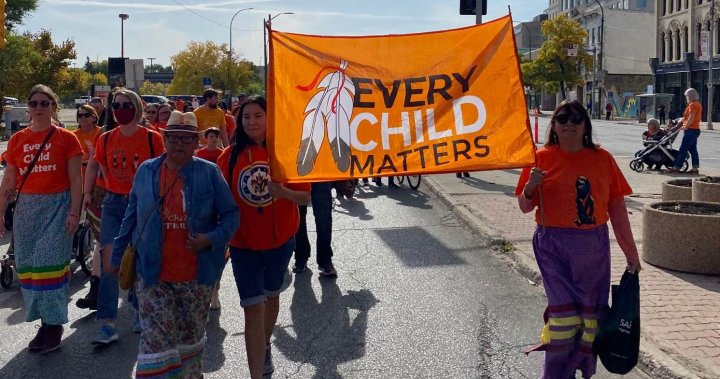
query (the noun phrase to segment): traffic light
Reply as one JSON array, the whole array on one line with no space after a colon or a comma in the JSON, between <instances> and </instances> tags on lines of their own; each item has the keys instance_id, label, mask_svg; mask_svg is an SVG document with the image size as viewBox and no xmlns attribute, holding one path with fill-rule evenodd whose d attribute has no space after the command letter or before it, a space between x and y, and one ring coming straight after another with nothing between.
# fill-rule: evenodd
<instances>
[{"instance_id":1,"label":"traffic light","mask_svg":"<svg viewBox=\"0 0 720 379\"><path fill-rule=\"evenodd\" d=\"M476 13L477 0L460 0L460 15L475 15ZM482 15L487 15L487 0L481 0Z\"/></svg>"},{"instance_id":2,"label":"traffic light","mask_svg":"<svg viewBox=\"0 0 720 379\"><path fill-rule=\"evenodd\" d=\"M5 47L5 46L7 42L5 38L6 38L7 31L6 26L6 15L5 11L6 5L6 0L0 0L0 49Z\"/></svg>"}]
</instances>

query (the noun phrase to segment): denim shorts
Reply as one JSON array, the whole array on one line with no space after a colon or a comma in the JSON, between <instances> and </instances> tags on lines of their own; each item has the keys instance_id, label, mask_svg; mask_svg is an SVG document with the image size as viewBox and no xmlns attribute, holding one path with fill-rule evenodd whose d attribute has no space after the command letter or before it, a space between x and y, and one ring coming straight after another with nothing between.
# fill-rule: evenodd
<instances>
[{"instance_id":1,"label":"denim shorts","mask_svg":"<svg viewBox=\"0 0 720 379\"><path fill-rule=\"evenodd\" d=\"M269 250L254 250L230 247L230 253L235 280L240 296L240 306L249 307L264 302L267 297L276 297L289 286L292 278L289 273L288 266L295 247L295 241L294 236L280 247Z\"/></svg>"},{"instance_id":2,"label":"denim shorts","mask_svg":"<svg viewBox=\"0 0 720 379\"><path fill-rule=\"evenodd\" d=\"M114 239L118 234L128 205L129 197L126 195L122 195L110 192L107 192L102 203L102 207L100 225L100 245L101 247L112 244Z\"/></svg>"}]
</instances>

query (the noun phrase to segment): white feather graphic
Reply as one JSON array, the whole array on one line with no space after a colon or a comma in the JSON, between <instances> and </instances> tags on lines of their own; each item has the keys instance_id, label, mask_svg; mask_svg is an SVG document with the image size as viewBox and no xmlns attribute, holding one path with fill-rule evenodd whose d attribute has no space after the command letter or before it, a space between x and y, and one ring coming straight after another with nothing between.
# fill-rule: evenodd
<instances>
[{"instance_id":1,"label":"white feather graphic","mask_svg":"<svg viewBox=\"0 0 720 379\"><path fill-rule=\"evenodd\" d=\"M303 177L312 171L324 138L326 125L331 149L336 165L341 172L347 172L351 162L350 133L350 118L352 113L355 88L351 80L345 73L348 63L342 60L335 72L327 74L315 88L323 90L312 97L305 110L306 115L303 124L303 130L300 147L298 152L297 163L298 174Z\"/></svg>"}]
</instances>

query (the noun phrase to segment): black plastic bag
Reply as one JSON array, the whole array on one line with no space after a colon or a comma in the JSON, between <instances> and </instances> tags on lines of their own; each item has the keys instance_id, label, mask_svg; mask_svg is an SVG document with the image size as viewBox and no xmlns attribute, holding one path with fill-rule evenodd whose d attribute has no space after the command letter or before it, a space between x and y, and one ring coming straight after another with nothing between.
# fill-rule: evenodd
<instances>
[{"instance_id":1,"label":"black plastic bag","mask_svg":"<svg viewBox=\"0 0 720 379\"><path fill-rule=\"evenodd\" d=\"M593 345L593 350L599 357L603 365L610 372L616 374L625 374L629 372L637 365L639 353L640 339L640 302L639 279L638 275L625 272L622 277L619 285L612 285L612 305L606 317L602 322Z\"/></svg>"}]
</instances>

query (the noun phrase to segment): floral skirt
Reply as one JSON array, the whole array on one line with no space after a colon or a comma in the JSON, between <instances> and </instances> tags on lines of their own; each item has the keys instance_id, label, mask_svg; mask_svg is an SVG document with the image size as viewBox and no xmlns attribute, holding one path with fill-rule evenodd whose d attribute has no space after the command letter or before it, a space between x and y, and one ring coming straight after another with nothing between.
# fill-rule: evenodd
<instances>
[{"instance_id":1,"label":"floral skirt","mask_svg":"<svg viewBox=\"0 0 720 379\"><path fill-rule=\"evenodd\" d=\"M135 285L140 323L142 329L138 352L136 378L202 378L202 355L206 341L205 326L207 321L212 290L211 286L201 285L194 281L173 283L161 282L147 287L138 275Z\"/></svg>"},{"instance_id":2,"label":"floral skirt","mask_svg":"<svg viewBox=\"0 0 720 379\"><path fill-rule=\"evenodd\" d=\"M70 207L70 193L67 191L55 194L21 194L15 211L13 239L17 272L25 304L26 322L34 321L39 319L48 324L61 325L68 322L68 285L71 277L70 264L72 237L68 236L65 229L65 223Z\"/></svg>"}]
</instances>

